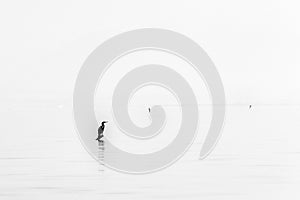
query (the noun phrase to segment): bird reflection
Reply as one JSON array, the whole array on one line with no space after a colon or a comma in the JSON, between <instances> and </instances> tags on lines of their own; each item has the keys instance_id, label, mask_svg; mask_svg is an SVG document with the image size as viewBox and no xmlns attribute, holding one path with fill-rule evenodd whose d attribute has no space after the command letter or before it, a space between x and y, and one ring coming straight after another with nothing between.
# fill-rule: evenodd
<instances>
[{"instance_id":1,"label":"bird reflection","mask_svg":"<svg viewBox=\"0 0 300 200\"><path fill-rule=\"evenodd\" d=\"M100 167L99 171L103 172L104 170L104 157L105 153L104 155L105 147L105 142L101 140L98 140L98 162L100 163Z\"/></svg>"}]
</instances>

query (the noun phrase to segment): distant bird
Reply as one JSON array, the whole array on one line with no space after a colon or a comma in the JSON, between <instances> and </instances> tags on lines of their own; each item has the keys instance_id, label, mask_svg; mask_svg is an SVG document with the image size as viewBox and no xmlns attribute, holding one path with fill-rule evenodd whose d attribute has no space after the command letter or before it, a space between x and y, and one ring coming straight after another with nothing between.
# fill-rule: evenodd
<instances>
[{"instance_id":1,"label":"distant bird","mask_svg":"<svg viewBox=\"0 0 300 200\"><path fill-rule=\"evenodd\" d=\"M250 109L251 109L252 105L250 103L249 108Z\"/></svg>"},{"instance_id":2,"label":"distant bird","mask_svg":"<svg viewBox=\"0 0 300 200\"><path fill-rule=\"evenodd\" d=\"M149 114L151 110L152 109L148 108Z\"/></svg>"},{"instance_id":3,"label":"distant bird","mask_svg":"<svg viewBox=\"0 0 300 200\"><path fill-rule=\"evenodd\" d=\"M100 142L102 137L105 136L103 134L105 127L105 123L109 122L107 121L103 121L102 120L101 125L98 129L98 136L96 140L98 140Z\"/></svg>"}]
</instances>

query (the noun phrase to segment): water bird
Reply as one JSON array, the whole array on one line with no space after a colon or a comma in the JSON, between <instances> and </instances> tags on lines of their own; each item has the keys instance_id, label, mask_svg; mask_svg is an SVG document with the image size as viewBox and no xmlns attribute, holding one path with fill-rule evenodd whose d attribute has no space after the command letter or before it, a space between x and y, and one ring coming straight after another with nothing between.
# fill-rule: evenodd
<instances>
[{"instance_id":1,"label":"water bird","mask_svg":"<svg viewBox=\"0 0 300 200\"><path fill-rule=\"evenodd\" d=\"M102 137L104 137L103 133L105 128L105 123L109 122L107 121L103 121L102 120L101 125L98 129L98 137L95 139L98 140L100 142Z\"/></svg>"}]
</instances>

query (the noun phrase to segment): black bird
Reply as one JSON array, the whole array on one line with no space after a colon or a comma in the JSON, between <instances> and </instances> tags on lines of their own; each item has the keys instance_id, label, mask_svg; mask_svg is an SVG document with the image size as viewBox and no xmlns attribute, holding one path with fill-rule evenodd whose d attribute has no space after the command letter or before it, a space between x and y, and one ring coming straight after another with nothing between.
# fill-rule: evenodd
<instances>
[{"instance_id":1,"label":"black bird","mask_svg":"<svg viewBox=\"0 0 300 200\"><path fill-rule=\"evenodd\" d=\"M107 121L103 121L102 120L101 125L98 129L98 136L96 140L98 140L100 143L102 136L103 138L104 127L105 129L105 123L109 122Z\"/></svg>"},{"instance_id":2,"label":"black bird","mask_svg":"<svg viewBox=\"0 0 300 200\"><path fill-rule=\"evenodd\" d=\"M250 104L249 107L249 109L253 106Z\"/></svg>"}]
</instances>

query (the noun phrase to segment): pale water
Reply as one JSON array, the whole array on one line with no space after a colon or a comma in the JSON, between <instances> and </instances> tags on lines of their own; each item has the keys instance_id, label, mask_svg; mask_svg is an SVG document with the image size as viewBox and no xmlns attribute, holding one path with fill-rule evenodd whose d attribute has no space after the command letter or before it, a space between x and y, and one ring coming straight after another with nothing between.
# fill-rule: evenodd
<instances>
[{"instance_id":1,"label":"pale water","mask_svg":"<svg viewBox=\"0 0 300 200\"><path fill-rule=\"evenodd\" d=\"M300 106L294 105L255 105L250 109L245 105L228 105L226 120L222 137L214 151L204 160L198 160L201 144L196 141L184 157L167 169L152 174L142 175L128 175L113 171L98 163L85 151L75 131L74 126L71 105L45 105L35 106L15 106L2 110L1 121L0 160L0 199L71 199L193 199L298 199L300 195L300 147L299 143L300 135ZM104 159L102 150L106 147L99 145L99 159Z\"/></svg>"}]
</instances>

